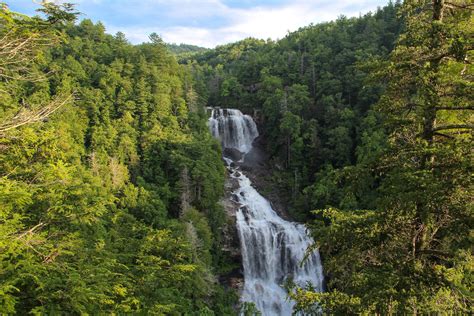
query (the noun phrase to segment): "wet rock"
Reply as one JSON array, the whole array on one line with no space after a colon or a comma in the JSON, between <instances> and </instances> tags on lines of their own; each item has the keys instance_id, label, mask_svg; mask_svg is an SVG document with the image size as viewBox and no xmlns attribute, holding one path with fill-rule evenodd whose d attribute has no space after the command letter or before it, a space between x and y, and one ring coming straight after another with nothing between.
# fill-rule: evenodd
<instances>
[{"instance_id":1,"label":"wet rock","mask_svg":"<svg viewBox=\"0 0 474 316\"><path fill-rule=\"evenodd\" d=\"M268 154L265 151L264 137L260 136L254 140L252 149L245 155L243 164L242 165L251 170L253 168L261 168L266 166L264 165L268 162L269 158Z\"/></svg>"},{"instance_id":2,"label":"wet rock","mask_svg":"<svg viewBox=\"0 0 474 316\"><path fill-rule=\"evenodd\" d=\"M242 289L244 284L244 280L242 276L241 278L232 278L230 279L230 283L231 287L238 289Z\"/></svg>"},{"instance_id":3,"label":"wet rock","mask_svg":"<svg viewBox=\"0 0 474 316\"><path fill-rule=\"evenodd\" d=\"M240 165L240 169L246 173L251 172L252 172L254 168L252 166L246 165L244 161L244 164L242 164Z\"/></svg>"},{"instance_id":4,"label":"wet rock","mask_svg":"<svg viewBox=\"0 0 474 316\"><path fill-rule=\"evenodd\" d=\"M240 208L244 216L244 218L247 223L249 223L250 218L249 217L249 210L247 206L244 206Z\"/></svg>"},{"instance_id":5,"label":"wet rock","mask_svg":"<svg viewBox=\"0 0 474 316\"><path fill-rule=\"evenodd\" d=\"M238 180L231 177L227 177L225 184L225 189L229 194L234 191L238 189L239 187L239 185Z\"/></svg>"},{"instance_id":6,"label":"wet rock","mask_svg":"<svg viewBox=\"0 0 474 316\"><path fill-rule=\"evenodd\" d=\"M243 155L243 153L238 150L234 148L225 148L223 152L224 157L232 159L234 161L238 161L242 159Z\"/></svg>"},{"instance_id":7,"label":"wet rock","mask_svg":"<svg viewBox=\"0 0 474 316\"><path fill-rule=\"evenodd\" d=\"M232 197L232 201L239 202L239 198L237 194L232 194L231 197Z\"/></svg>"}]
</instances>

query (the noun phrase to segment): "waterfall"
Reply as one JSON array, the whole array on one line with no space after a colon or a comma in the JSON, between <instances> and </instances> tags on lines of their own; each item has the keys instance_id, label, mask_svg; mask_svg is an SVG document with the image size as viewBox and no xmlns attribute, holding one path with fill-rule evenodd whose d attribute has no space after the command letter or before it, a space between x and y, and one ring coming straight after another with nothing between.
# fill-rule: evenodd
<instances>
[{"instance_id":1,"label":"waterfall","mask_svg":"<svg viewBox=\"0 0 474 316\"><path fill-rule=\"evenodd\" d=\"M247 115L243 115L240 110L232 109L212 109L210 118L209 119L209 127L212 135L220 140L223 148L233 148L238 150L243 153L248 152L251 148L252 142L258 135L258 131L255 123L251 117Z\"/></svg>"},{"instance_id":2,"label":"waterfall","mask_svg":"<svg viewBox=\"0 0 474 316\"><path fill-rule=\"evenodd\" d=\"M281 286L287 278L291 278L296 284L303 286L311 283L316 290L322 291L323 274L318 250L310 254L307 260L301 264L308 248L314 241L308 236L304 225L284 220L273 210L270 203L253 188L250 180L229 158L224 158L231 177L238 180L239 186L232 194L234 200L239 203L240 207L236 215L237 219L237 227L240 239L244 273L244 286L241 301L254 303L263 315L291 315L294 303L288 300L286 291ZM234 148L246 153L251 150L253 140L259 135L252 117L244 115L239 110L223 109L213 109L209 121L209 127L214 137L220 139L224 147Z\"/></svg>"}]
</instances>

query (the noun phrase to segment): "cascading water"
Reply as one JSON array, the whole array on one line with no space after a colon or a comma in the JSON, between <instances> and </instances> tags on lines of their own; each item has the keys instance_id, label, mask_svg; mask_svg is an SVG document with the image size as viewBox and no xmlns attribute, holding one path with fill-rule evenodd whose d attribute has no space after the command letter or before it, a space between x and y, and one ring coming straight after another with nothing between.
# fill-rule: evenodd
<instances>
[{"instance_id":1,"label":"cascading water","mask_svg":"<svg viewBox=\"0 0 474 316\"><path fill-rule=\"evenodd\" d=\"M240 239L244 273L244 286L241 301L253 303L263 315L291 315L294 303L288 300L286 291L281 286L285 279L290 278L297 284L303 286L310 282L316 290L322 291L323 274L318 250L311 253L306 261L302 262L308 247L314 242L306 233L304 225L287 221L278 216L267 200L263 197L252 187L251 182L228 158L224 158L231 177L238 180L239 187L232 195L240 207L237 213L237 226ZM250 116L244 115L238 110L224 109L213 109L209 121L209 127L213 136L220 139L223 147L238 149L245 154L251 150L253 140L259 135L254 121Z\"/></svg>"},{"instance_id":2,"label":"cascading water","mask_svg":"<svg viewBox=\"0 0 474 316\"><path fill-rule=\"evenodd\" d=\"M220 140L223 148L234 148L243 153L250 151L253 141L258 135L258 131L255 123L250 116L242 114L241 111L233 109L212 109L210 118L209 119L209 125L212 136Z\"/></svg>"}]
</instances>

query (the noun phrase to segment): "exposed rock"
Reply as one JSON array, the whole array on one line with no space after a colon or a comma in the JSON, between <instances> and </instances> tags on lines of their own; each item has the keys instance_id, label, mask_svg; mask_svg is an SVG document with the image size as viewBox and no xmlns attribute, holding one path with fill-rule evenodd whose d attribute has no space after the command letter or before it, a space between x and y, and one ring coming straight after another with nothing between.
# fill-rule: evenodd
<instances>
[{"instance_id":1,"label":"exposed rock","mask_svg":"<svg viewBox=\"0 0 474 316\"><path fill-rule=\"evenodd\" d=\"M243 153L238 150L234 148L225 148L223 152L223 155L224 157L232 159L234 161L238 161L242 159L243 155Z\"/></svg>"},{"instance_id":2,"label":"exposed rock","mask_svg":"<svg viewBox=\"0 0 474 316\"><path fill-rule=\"evenodd\" d=\"M247 206L242 206L244 207L241 207L242 212L244 216L246 222L248 223L249 221L249 210Z\"/></svg>"},{"instance_id":3,"label":"exposed rock","mask_svg":"<svg viewBox=\"0 0 474 316\"><path fill-rule=\"evenodd\" d=\"M236 223L236 213L241 206L241 205L238 201L238 196L232 193L239 188L238 180L228 176L225 183L225 195L221 202L226 212L228 220L226 224L223 228L223 245L221 250L225 253L227 258L229 258L231 264L234 268L227 273L220 276L219 281L222 284L228 287L236 290L240 293L243 288L244 280L242 270L242 261L239 236Z\"/></svg>"},{"instance_id":4,"label":"exposed rock","mask_svg":"<svg viewBox=\"0 0 474 316\"><path fill-rule=\"evenodd\" d=\"M252 184L262 196L269 200L273 208L279 216L287 220L291 220L287 212L287 205L282 199L280 194L271 179L273 166L270 166L270 156L265 152L265 140L264 136L259 136L253 143L253 147L251 151L245 155L243 162L238 162L236 163L246 176L251 180Z\"/></svg>"},{"instance_id":5,"label":"exposed rock","mask_svg":"<svg viewBox=\"0 0 474 316\"><path fill-rule=\"evenodd\" d=\"M228 176L226 179L224 187L225 189L226 194L230 194L236 190L238 189L239 185L238 180Z\"/></svg>"},{"instance_id":6,"label":"exposed rock","mask_svg":"<svg viewBox=\"0 0 474 316\"><path fill-rule=\"evenodd\" d=\"M233 202L238 202L239 200L239 198L237 194L233 194L232 193L231 198Z\"/></svg>"},{"instance_id":7,"label":"exposed rock","mask_svg":"<svg viewBox=\"0 0 474 316\"><path fill-rule=\"evenodd\" d=\"M230 278L230 282L232 287L235 288L243 288L244 283L242 282L244 282L243 278Z\"/></svg>"}]
</instances>

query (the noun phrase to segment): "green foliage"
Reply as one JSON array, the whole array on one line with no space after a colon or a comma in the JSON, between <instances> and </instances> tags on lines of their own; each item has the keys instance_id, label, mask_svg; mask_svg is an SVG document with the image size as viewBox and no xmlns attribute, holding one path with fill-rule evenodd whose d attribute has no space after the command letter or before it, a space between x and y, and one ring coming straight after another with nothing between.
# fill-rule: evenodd
<instances>
[{"instance_id":1,"label":"green foliage","mask_svg":"<svg viewBox=\"0 0 474 316\"><path fill-rule=\"evenodd\" d=\"M455 5L437 1L406 1L400 10L405 18L405 30L388 62L382 62L374 75L385 80L387 85L383 95L375 108L383 119L384 125L378 129L374 112L365 119L367 127L361 138L363 145L357 148L357 165L332 172L308 192L316 199L323 198L327 205L323 207L339 205L339 209L330 208L316 212L313 233L325 256L324 266L328 277L328 292L322 294L302 289L297 290L295 296L298 310L309 311L319 306L331 313L403 314L426 313L470 313L472 309L472 279L473 271L472 240L473 219L472 214L472 147L472 108L468 100L472 98L472 93L466 91L473 68L465 63L472 55L472 45L467 44L474 31L472 13L465 2L460 1ZM338 192L354 194L356 198L372 197L371 211L354 211L358 204L347 207L336 199ZM372 182L372 193L359 189L364 182L366 187ZM351 179L348 172L352 173L359 179ZM349 185L338 186L342 181L347 181Z\"/></svg>"},{"instance_id":2,"label":"green foliage","mask_svg":"<svg viewBox=\"0 0 474 316\"><path fill-rule=\"evenodd\" d=\"M368 154L382 151L384 132L374 128L379 122L379 117L373 115L370 109L380 96L383 87L381 83L372 82L368 84L370 68L363 66L374 60L384 59L393 48L401 26L401 20L396 15L399 4L389 3L386 7L358 18L348 18L342 17L335 21L301 28L277 42L248 39L189 57L186 61L196 79L207 81L207 86L199 86L199 94L208 95L208 104L212 106L236 107L250 114L258 113L266 150L271 156L272 164L278 166L272 171L280 194L289 206L291 215L302 220L310 218L310 211L314 206L314 199L304 193L311 191L311 187L320 181L318 175L329 165L337 169L357 163L357 153L372 145ZM366 200L360 199L352 203L345 203L347 207L351 206L367 207ZM374 138L370 145L366 142ZM369 116L376 121L369 121Z\"/></svg>"},{"instance_id":3,"label":"green foliage","mask_svg":"<svg viewBox=\"0 0 474 316\"><path fill-rule=\"evenodd\" d=\"M326 293L315 293L311 288L290 290L296 311L312 314L372 314L469 313L472 309L472 170L472 11L468 1L408 1L394 3L358 18L341 17L335 21L301 28L277 42L249 39L207 50L192 46L165 44L157 34L150 35L151 42L132 46L122 33L107 35L104 26L86 19L74 25L76 14L72 5L43 3L44 18L23 16L2 6L0 19L0 314L117 314L226 315L235 313L237 294L216 284L216 271L225 271L229 264L222 250L222 227L228 223L219 200L222 196L225 172L218 143L208 134L204 105L234 107L258 116L263 139L274 167L272 179L295 219L312 220L312 232L323 255L327 284ZM243 303L242 314L259 315L252 304ZM181 58L179 65L170 50Z\"/></svg>"},{"instance_id":4,"label":"green foliage","mask_svg":"<svg viewBox=\"0 0 474 316\"><path fill-rule=\"evenodd\" d=\"M296 301L296 305L294 309L297 312L303 312L307 315L320 315L322 310L323 311L328 314L340 314L342 315L357 314L361 312L359 299L348 296L347 294L336 291L328 293L322 293L300 289L297 289L295 293L290 293L290 297ZM313 304L316 301L318 305Z\"/></svg>"},{"instance_id":5,"label":"green foliage","mask_svg":"<svg viewBox=\"0 0 474 316\"><path fill-rule=\"evenodd\" d=\"M247 316L257 316L261 315L261 313L256 307L254 303L248 302L243 302L241 308L241 314Z\"/></svg>"},{"instance_id":6,"label":"green foliage","mask_svg":"<svg viewBox=\"0 0 474 316\"><path fill-rule=\"evenodd\" d=\"M193 92L189 76L160 41L138 46L131 46L122 34L107 35L102 24L85 20L74 26L72 6L46 3L42 10L46 19L31 18L5 10L1 10L1 34L10 34L2 40L12 43L30 38L34 45L16 55L6 55L17 63L10 73L0 72L0 90L2 94L0 132L0 312L7 314L169 314L174 315L206 313L212 315L214 310L230 314L236 297L220 288L213 273L223 259L220 244L224 213L218 202L223 192L224 170L218 145L207 132L205 115L196 102L191 113L186 100ZM42 36L50 43L37 42Z\"/></svg>"},{"instance_id":7,"label":"green foliage","mask_svg":"<svg viewBox=\"0 0 474 316\"><path fill-rule=\"evenodd\" d=\"M166 43L165 45L169 51L177 56L177 58L187 58L195 54L204 52L210 50L207 48L201 47L199 46L181 43L179 45L174 43L170 44L171 43Z\"/></svg>"},{"instance_id":8,"label":"green foliage","mask_svg":"<svg viewBox=\"0 0 474 316\"><path fill-rule=\"evenodd\" d=\"M297 301L296 310L317 315L322 309L327 313L349 314L469 313L472 309L472 176L472 55L472 5L470 1L403 1L389 4L373 13L356 18L340 17L337 21L305 27L276 42L248 39L190 57L186 62L196 79L206 79L207 85L197 87L211 106L236 107L259 118L263 143L271 157L273 187L290 207L290 215L297 219L314 221L313 234L323 254L328 293L315 293L309 289L298 289L290 296Z\"/></svg>"}]
</instances>

